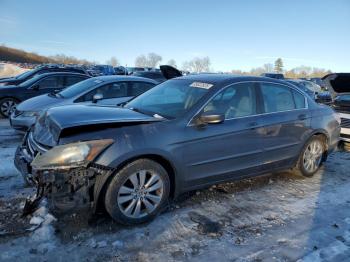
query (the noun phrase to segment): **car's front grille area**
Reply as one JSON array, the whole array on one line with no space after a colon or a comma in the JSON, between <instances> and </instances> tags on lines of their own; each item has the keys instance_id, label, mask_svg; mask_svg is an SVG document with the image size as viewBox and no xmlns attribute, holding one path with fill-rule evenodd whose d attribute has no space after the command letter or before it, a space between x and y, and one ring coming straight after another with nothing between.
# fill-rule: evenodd
<instances>
[{"instance_id":1,"label":"car's front grille area","mask_svg":"<svg viewBox=\"0 0 350 262\"><path fill-rule=\"evenodd\" d=\"M27 151L31 154L32 157L34 157L39 153L44 153L50 149L50 148L47 147L40 144L41 143L36 142L33 136L33 134L34 133L30 132L27 137L26 142Z\"/></svg>"},{"instance_id":2,"label":"car's front grille area","mask_svg":"<svg viewBox=\"0 0 350 262\"><path fill-rule=\"evenodd\" d=\"M345 118L341 118L341 127L344 128L350 128L350 119Z\"/></svg>"}]
</instances>

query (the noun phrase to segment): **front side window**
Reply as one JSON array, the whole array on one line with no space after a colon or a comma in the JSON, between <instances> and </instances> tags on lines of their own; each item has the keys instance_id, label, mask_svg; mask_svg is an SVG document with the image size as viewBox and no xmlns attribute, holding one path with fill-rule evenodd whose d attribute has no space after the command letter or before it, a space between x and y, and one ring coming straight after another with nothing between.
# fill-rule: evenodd
<instances>
[{"instance_id":1,"label":"front side window","mask_svg":"<svg viewBox=\"0 0 350 262\"><path fill-rule=\"evenodd\" d=\"M225 119L229 119L248 116L255 115L256 113L256 97L254 83L239 83L226 88L214 97L205 107L203 111L206 113L219 114L224 115Z\"/></svg>"},{"instance_id":2,"label":"front side window","mask_svg":"<svg viewBox=\"0 0 350 262\"><path fill-rule=\"evenodd\" d=\"M271 83L261 83L261 91L263 96L264 104L264 109L265 113L269 113L286 111L296 109L296 107L294 101L293 94L291 88L282 85Z\"/></svg>"},{"instance_id":3,"label":"front side window","mask_svg":"<svg viewBox=\"0 0 350 262\"><path fill-rule=\"evenodd\" d=\"M79 100L79 102L84 101L92 101L95 94L102 94L103 99L110 99L115 98L124 97L128 96L128 83L126 82L117 82L115 83L107 84L97 88L93 90L82 96Z\"/></svg>"}]
</instances>

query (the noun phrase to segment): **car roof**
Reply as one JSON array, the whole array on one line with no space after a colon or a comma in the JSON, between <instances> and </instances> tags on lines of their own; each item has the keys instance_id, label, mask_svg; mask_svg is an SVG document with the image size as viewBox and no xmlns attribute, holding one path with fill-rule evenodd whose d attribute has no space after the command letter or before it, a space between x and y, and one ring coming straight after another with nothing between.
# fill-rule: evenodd
<instances>
[{"instance_id":1,"label":"car roof","mask_svg":"<svg viewBox=\"0 0 350 262\"><path fill-rule=\"evenodd\" d=\"M140 81L152 83L157 84L158 82L152 79L141 77L133 76L115 75L108 75L104 76L98 76L93 78L93 79L100 80L104 82L122 81L129 81L127 82L134 81Z\"/></svg>"},{"instance_id":2,"label":"car roof","mask_svg":"<svg viewBox=\"0 0 350 262\"><path fill-rule=\"evenodd\" d=\"M227 84L244 81L263 81L268 82L283 83L281 84L287 83L283 80L266 77L258 76L246 76L242 75L226 74L211 73L207 73L205 74L192 74L180 77L174 78L175 82L177 80L182 80L180 79L202 82L207 82L216 85L222 85Z\"/></svg>"},{"instance_id":3,"label":"car roof","mask_svg":"<svg viewBox=\"0 0 350 262\"><path fill-rule=\"evenodd\" d=\"M66 75L79 76L83 76L90 77L89 75L85 74L78 73L74 72L62 72L56 71L58 72L54 72L44 73L37 76L44 76L59 75L63 74Z\"/></svg>"}]
</instances>

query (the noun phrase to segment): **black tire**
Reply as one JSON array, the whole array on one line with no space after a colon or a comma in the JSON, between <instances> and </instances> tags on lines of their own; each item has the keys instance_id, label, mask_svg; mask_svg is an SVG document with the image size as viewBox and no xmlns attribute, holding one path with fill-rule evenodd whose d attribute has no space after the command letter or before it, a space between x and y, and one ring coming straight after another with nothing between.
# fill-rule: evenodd
<instances>
[{"instance_id":1,"label":"black tire","mask_svg":"<svg viewBox=\"0 0 350 262\"><path fill-rule=\"evenodd\" d=\"M325 139L323 136L317 135L315 136L314 136L310 139L307 142L304 146L300 154L298 161L296 165L292 170L293 173L300 176L308 177L312 177L319 169L327 158L327 148L326 144ZM321 143L319 144L322 145L322 153L319 164L318 164L316 169L312 171L307 170L304 163L305 159L304 160L305 155L305 151L308 150L308 147L315 142Z\"/></svg>"},{"instance_id":2,"label":"black tire","mask_svg":"<svg viewBox=\"0 0 350 262\"><path fill-rule=\"evenodd\" d=\"M8 108L9 105L13 104L15 107L18 103L18 100L17 100L13 98L5 98L0 100L0 115L5 118L8 118L10 116L12 108Z\"/></svg>"},{"instance_id":3,"label":"black tire","mask_svg":"<svg viewBox=\"0 0 350 262\"><path fill-rule=\"evenodd\" d=\"M167 171L158 163L152 160L146 159L139 159L127 165L118 172L112 179L107 188L105 196L105 207L107 211L114 220L122 224L129 225L141 224L151 220L159 214L165 207L167 205L170 191L170 180ZM131 181L131 176L136 174L139 183L141 179L138 174L147 169L147 177L150 177L154 173L161 179L162 185L162 194L159 198L160 200L158 204L153 206L156 208L148 214L146 206L142 201L143 213L143 217L132 217L125 215L126 208L123 212L120 202L119 196L121 187L126 185L126 183ZM126 202L126 207L130 203L131 207L131 202ZM135 208L132 208L135 213L136 205L135 203ZM132 193L127 193L128 197ZM139 199L134 201L140 201ZM135 200L127 200L131 201Z\"/></svg>"}]
</instances>

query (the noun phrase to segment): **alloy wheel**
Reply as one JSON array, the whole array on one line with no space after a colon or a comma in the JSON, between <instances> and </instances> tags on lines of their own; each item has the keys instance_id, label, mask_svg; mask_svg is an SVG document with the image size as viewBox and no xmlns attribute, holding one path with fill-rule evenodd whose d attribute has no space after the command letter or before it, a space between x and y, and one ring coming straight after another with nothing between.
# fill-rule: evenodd
<instances>
[{"instance_id":1,"label":"alloy wheel","mask_svg":"<svg viewBox=\"0 0 350 262\"><path fill-rule=\"evenodd\" d=\"M316 171L319 167L321 163L323 154L323 145L321 141L319 140L313 140L307 147L304 152L303 161L303 165L306 171L310 173L312 173Z\"/></svg>"},{"instance_id":2,"label":"alloy wheel","mask_svg":"<svg viewBox=\"0 0 350 262\"><path fill-rule=\"evenodd\" d=\"M161 201L163 195L164 189L164 184L161 177L153 171L147 170L141 170L136 173L130 175L119 189L117 201L120 209L125 216L132 218L140 218L145 216L149 214L156 209L159 205Z\"/></svg>"},{"instance_id":3,"label":"alloy wheel","mask_svg":"<svg viewBox=\"0 0 350 262\"><path fill-rule=\"evenodd\" d=\"M2 103L0 109L2 113L5 117L9 117L12 112L15 108L16 106L16 102L12 100L6 100L6 101Z\"/></svg>"}]
</instances>

